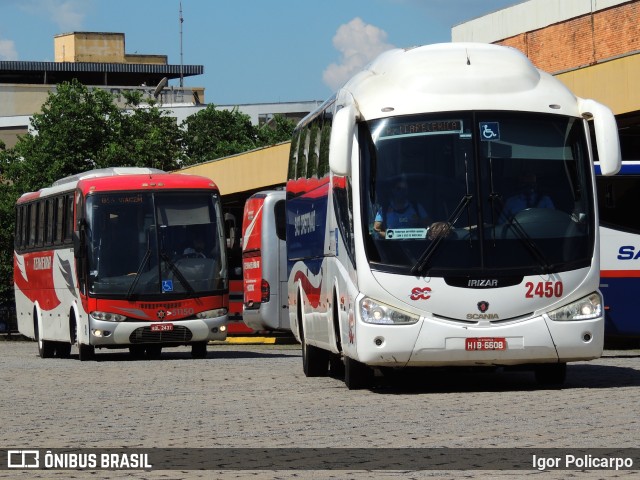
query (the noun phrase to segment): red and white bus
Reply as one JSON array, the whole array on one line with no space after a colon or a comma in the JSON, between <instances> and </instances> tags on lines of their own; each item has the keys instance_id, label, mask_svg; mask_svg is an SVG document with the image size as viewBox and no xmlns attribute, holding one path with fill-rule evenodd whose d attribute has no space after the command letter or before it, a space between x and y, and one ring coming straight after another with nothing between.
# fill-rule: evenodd
<instances>
[{"instance_id":1,"label":"red and white bus","mask_svg":"<svg viewBox=\"0 0 640 480\"><path fill-rule=\"evenodd\" d=\"M245 204L242 231L243 281L244 298L243 320L246 325L255 330L290 330L287 291L287 275L285 234L286 230L285 207L285 198L286 194L284 190L270 190L256 193L249 198Z\"/></svg>"},{"instance_id":2,"label":"red and white bus","mask_svg":"<svg viewBox=\"0 0 640 480\"><path fill-rule=\"evenodd\" d=\"M169 174L159 170L142 168L110 168L91 171L58 180L50 187L22 195L17 202L14 262L14 281L18 328L20 333L37 341L40 357L69 357L73 345L77 345L80 361L94 358L95 348L128 348L134 357L158 358L164 346L191 345L193 358L206 357L208 341L225 339L228 307L228 280L224 228L218 188L210 179L191 175Z\"/></svg>"},{"instance_id":3,"label":"red and white bus","mask_svg":"<svg viewBox=\"0 0 640 480\"><path fill-rule=\"evenodd\" d=\"M600 266L599 224L593 159L596 146L602 176L613 175L620 169L620 148L616 121L610 109L592 100L578 98L554 77L535 68L523 54L512 48L476 43L454 43L393 50L383 53L297 126L291 146L286 198L289 305L292 332L302 345L303 369L308 377L343 371L349 389L368 387L374 379L373 369L384 372L407 367L479 366L532 368L540 384L561 384L565 380L567 363L597 358L602 354L604 337L604 305L599 288ZM591 142L589 121L593 121L595 142Z\"/></svg>"}]
</instances>

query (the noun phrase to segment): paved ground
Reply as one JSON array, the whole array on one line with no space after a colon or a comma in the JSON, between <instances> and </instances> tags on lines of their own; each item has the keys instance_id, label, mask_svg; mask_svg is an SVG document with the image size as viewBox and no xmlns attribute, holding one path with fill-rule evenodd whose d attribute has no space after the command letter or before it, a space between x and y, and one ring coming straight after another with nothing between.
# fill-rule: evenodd
<instances>
[{"instance_id":1,"label":"paved ground","mask_svg":"<svg viewBox=\"0 0 640 480\"><path fill-rule=\"evenodd\" d=\"M0 448L210 448L215 447L298 448L348 447L353 448L416 447L503 448L626 448L639 446L640 350L607 350L603 358L590 362L570 364L564 389L539 389L529 372L434 372L386 381L371 390L349 391L339 379L304 377L298 345L214 345L204 360L192 360L188 348L164 350L161 360L133 360L123 351L98 351L96 362L79 362L73 350L71 359L39 359L35 342L0 341L0 404L3 409ZM408 472L405 463L389 457L389 465L398 464L398 471L371 472L357 471L167 471L135 472L133 478L173 479L184 478L503 478L542 476L546 478L633 478L640 471L561 471L542 473L535 471L436 471ZM0 478L130 478L131 472L26 471L0 471Z\"/></svg>"}]
</instances>

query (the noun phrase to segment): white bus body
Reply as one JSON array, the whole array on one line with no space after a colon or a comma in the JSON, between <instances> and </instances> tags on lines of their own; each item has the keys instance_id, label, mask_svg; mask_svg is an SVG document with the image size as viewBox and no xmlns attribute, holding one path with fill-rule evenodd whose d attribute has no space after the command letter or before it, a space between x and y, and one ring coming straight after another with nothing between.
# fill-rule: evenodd
<instances>
[{"instance_id":1,"label":"white bus body","mask_svg":"<svg viewBox=\"0 0 640 480\"><path fill-rule=\"evenodd\" d=\"M373 367L531 365L541 383L561 383L565 379L566 362L598 358L603 351L603 302L598 290L599 252L592 151L587 120L593 120L602 173L609 176L620 169L620 151L615 120L610 110L594 101L577 98L561 82L535 68L523 54L513 48L460 42L387 51L348 82L337 94L299 123L292 142L287 188L287 239L289 312L292 331L303 347L303 368L308 376L324 375L344 362L345 382L350 389L369 385ZM526 194L527 205L516 208ZM524 192L513 191L520 181Z\"/></svg>"},{"instance_id":2,"label":"white bus body","mask_svg":"<svg viewBox=\"0 0 640 480\"><path fill-rule=\"evenodd\" d=\"M290 330L287 297L287 281L285 231L285 190L269 190L254 194L245 203L242 234L243 284L244 299L243 306L243 321L249 327L255 330Z\"/></svg>"}]
</instances>

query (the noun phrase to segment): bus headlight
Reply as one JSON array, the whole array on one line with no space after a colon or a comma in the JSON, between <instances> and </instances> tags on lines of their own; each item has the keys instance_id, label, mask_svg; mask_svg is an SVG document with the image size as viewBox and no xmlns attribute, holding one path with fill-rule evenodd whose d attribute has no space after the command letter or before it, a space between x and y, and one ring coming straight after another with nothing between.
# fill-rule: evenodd
<instances>
[{"instance_id":1,"label":"bus headlight","mask_svg":"<svg viewBox=\"0 0 640 480\"><path fill-rule=\"evenodd\" d=\"M228 312L226 308L219 308L221 309L217 309L200 312L196 314L196 318L201 319L213 318L217 317L221 317L227 314L227 312Z\"/></svg>"},{"instance_id":2,"label":"bus headlight","mask_svg":"<svg viewBox=\"0 0 640 480\"><path fill-rule=\"evenodd\" d=\"M97 311L90 312L91 317L96 320L114 322L122 322L126 320L126 316L114 313Z\"/></svg>"},{"instance_id":3,"label":"bus headlight","mask_svg":"<svg viewBox=\"0 0 640 480\"><path fill-rule=\"evenodd\" d=\"M419 321L419 317L395 309L387 305L382 304L366 297L360 301L360 308L363 321L375 324L413 324Z\"/></svg>"},{"instance_id":4,"label":"bus headlight","mask_svg":"<svg viewBox=\"0 0 640 480\"><path fill-rule=\"evenodd\" d=\"M551 320L558 321L588 320L597 318L601 316L603 311L602 306L602 298L600 294L595 292L588 296L551 312L547 313Z\"/></svg>"}]
</instances>

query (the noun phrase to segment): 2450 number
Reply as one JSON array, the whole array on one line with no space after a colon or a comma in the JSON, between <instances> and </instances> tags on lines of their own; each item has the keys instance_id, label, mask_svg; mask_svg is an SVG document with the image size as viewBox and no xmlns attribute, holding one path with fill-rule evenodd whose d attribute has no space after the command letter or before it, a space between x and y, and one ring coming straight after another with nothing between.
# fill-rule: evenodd
<instances>
[{"instance_id":1,"label":"2450 number","mask_svg":"<svg viewBox=\"0 0 640 480\"><path fill-rule=\"evenodd\" d=\"M538 297L543 298L561 297L563 293L563 283L558 281L558 282L547 281L545 282L539 282L535 283L531 282L527 282L525 286L527 290L525 297L530 298Z\"/></svg>"}]
</instances>

